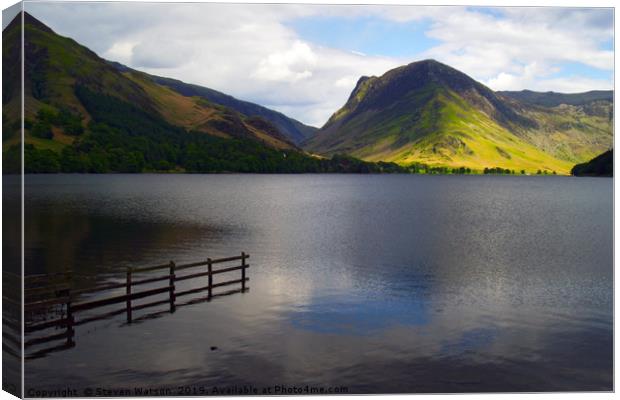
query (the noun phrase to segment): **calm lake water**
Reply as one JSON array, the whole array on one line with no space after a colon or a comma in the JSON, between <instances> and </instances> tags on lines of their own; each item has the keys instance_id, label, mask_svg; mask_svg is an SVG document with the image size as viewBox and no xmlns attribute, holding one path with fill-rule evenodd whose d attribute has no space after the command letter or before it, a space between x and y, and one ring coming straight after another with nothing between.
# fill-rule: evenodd
<instances>
[{"instance_id":1,"label":"calm lake water","mask_svg":"<svg viewBox=\"0 0 620 400\"><path fill-rule=\"evenodd\" d=\"M613 180L601 178L466 176L358 175L59 175L26 177L26 267L29 274L73 269L78 279L100 282L123 279L126 266L147 266L173 261L186 262L236 255L244 251L250 254L249 291L188 306L127 326L122 316L76 328L76 347L26 362L26 395L31 389L84 388L131 389L138 387L196 391L235 386L348 387L348 393L612 390L613 342Z\"/></svg>"}]
</instances>

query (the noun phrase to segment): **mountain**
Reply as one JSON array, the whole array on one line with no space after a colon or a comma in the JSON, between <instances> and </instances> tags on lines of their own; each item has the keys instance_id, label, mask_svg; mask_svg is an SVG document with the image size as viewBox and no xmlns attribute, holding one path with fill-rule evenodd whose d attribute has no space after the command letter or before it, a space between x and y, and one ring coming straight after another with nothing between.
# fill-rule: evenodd
<instances>
[{"instance_id":1,"label":"mountain","mask_svg":"<svg viewBox=\"0 0 620 400\"><path fill-rule=\"evenodd\" d=\"M120 72L87 48L68 38L61 37L29 14L25 14L25 117L35 121L40 110L45 107L51 111L58 111L62 108L69 113L79 114L87 123L91 118L94 111L86 108L83 100L78 95L78 90L84 89L101 96L111 96L118 100L129 104L148 114L159 115L168 123L191 130L225 138L235 137L259 140L275 148L289 149L296 147L288 139L272 126L266 129L259 127L269 125L268 121L258 122L232 109L214 104L197 97L184 96L164 86L159 85L147 75L136 71ZM59 142L65 144L74 140L60 126L54 138ZM15 24L7 27L7 37L19 27ZM10 46L18 43L5 41Z\"/></svg>"},{"instance_id":2,"label":"mountain","mask_svg":"<svg viewBox=\"0 0 620 400\"><path fill-rule=\"evenodd\" d=\"M152 80L159 84L167 87L185 96L197 96L216 104L227 107L249 116L258 116L263 118L271 123L291 141L297 145L307 140L317 132L318 128L306 125L281 113L256 104L245 101L239 100L229 95L207 88L192 84L188 84L178 80L156 76L150 76Z\"/></svg>"},{"instance_id":3,"label":"mountain","mask_svg":"<svg viewBox=\"0 0 620 400\"><path fill-rule=\"evenodd\" d=\"M537 92L529 90L523 90L521 91L498 91L497 93L501 95L513 98L522 102L545 107L555 107L563 104L577 106L583 106L597 101L613 103L613 91L609 90L599 90L580 93L569 93L571 94L552 92Z\"/></svg>"},{"instance_id":4,"label":"mountain","mask_svg":"<svg viewBox=\"0 0 620 400\"><path fill-rule=\"evenodd\" d=\"M571 170L571 174L577 176L598 176L613 177L613 150L609 150L587 162L577 165Z\"/></svg>"},{"instance_id":5,"label":"mountain","mask_svg":"<svg viewBox=\"0 0 620 400\"><path fill-rule=\"evenodd\" d=\"M346 172L357 170L378 171L399 168L391 165L375 165L343 157L333 160L311 156L302 151L277 125L296 128L298 136L310 134L312 129L282 115L253 104L243 102L214 91L219 102L212 101L204 94L209 90L149 75L135 70L119 68L73 40L59 35L31 15L24 13L24 84L25 172L111 172L176 171L216 172L221 171L254 172ZM21 110L21 14L3 30L3 164L5 172L19 171ZM221 104L225 100L234 107Z\"/></svg>"},{"instance_id":6,"label":"mountain","mask_svg":"<svg viewBox=\"0 0 620 400\"><path fill-rule=\"evenodd\" d=\"M273 124L287 139L297 145L309 139L318 129L314 127L306 125L281 113L253 103L237 99L231 96L215 90L197 85L186 83L176 79L169 78L143 73L149 77L149 79L158 84L166 87L186 97L199 97L205 100L234 110L244 115L261 117ZM135 72L135 70L117 62L109 61L109 64L121 72Z\"/></svg>"},{"instance_id":7,"label":"mountain","mask_svg":"<svg viewBox=\"0 0 620 400\"><path fill-rule=\"evenodd\" d=\"M592 107L597 111L586 113L586 107L562 104L552 108L524 102L515 97L495 92L456 69L433 60L424 60L391 70L380 77L361 77L345 105L332 116L316 135L303 144L305 149L322 154L346 153L369 161L392 161L404 165L422 163L436 166L465 167L477 170L496 167L534 172L539 169L567 174L574 163L586 160L610 147L613 139L610 109L611 103L607 101Z\"/></svg>"}]
</instances>

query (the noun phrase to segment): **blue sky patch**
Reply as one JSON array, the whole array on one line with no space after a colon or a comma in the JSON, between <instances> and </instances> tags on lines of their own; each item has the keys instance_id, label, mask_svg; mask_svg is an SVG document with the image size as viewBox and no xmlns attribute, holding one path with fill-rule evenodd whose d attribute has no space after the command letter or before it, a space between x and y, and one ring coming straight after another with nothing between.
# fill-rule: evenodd
<instances>
[{"instance_id":1,"label":"blue sky patch","mask_svg":"<svg viewBox=\"0 0 620 400\"><path fill-rule=\"evenodd\" d=\"M353 51L374 56L403 57L411 57L440 43L434 39L428 37L424 34L430 27L431 21L421 21L405 23L398 23L375 17L348 18L342 17L311 17L293 20L285 25L294 30L303 40L327 47L348 51Z\"/></svg>"},{"instance_id":2,"label":"blue sky patch","mask_svg":"<svg viewBox=\"0 0 620 400\"><path fill-rule=\"evenodd\" d=\"M593 67L587 65L582 63L576 62L565 62L558 65L562 69L553 75L553 77L562 77L585 76L592 79L596 79L611 80L613 76L613 71L600 69Z\"/></svg>"},{"instance_id":3,"label":"blue sky patch","mask_svg":"<svg viewBox=\"0 0 620 400\"><path fill-rule=\"evenodd\" d=\"M496 19L500 19L504 17L504 9L499 7L479 7L473 6L471 7L467 7L468 12L469 11L476 12L488 15L493 17Z\"/></svg>"}]
</instances>

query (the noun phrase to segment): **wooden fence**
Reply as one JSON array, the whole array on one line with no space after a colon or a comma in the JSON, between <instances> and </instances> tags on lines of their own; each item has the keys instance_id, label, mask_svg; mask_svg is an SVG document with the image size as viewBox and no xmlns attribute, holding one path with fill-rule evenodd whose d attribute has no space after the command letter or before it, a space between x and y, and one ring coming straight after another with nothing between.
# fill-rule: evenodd
<instances>
[{"instance_id":1,"label":"wooden fence","mask_svg":"<svg viewBox=\"0 0 620 400\"><path fill-rule=\"evenodd\" d=\"M113 283L78 289L72 288L72 272L66 272L55 274L33 275L25 277L24 331L25 337L24 348L28 348L46 343L62 341L60 345L45 348L25 356L29 358L39 357L53 351L74 347L75 327L84 324L124 314L128 323L134 322L134 312L158 306L167 306L169 312L174 312L178 305L177 298L206 292L207 296L200 299L206 301L220 295L246 291L249 278L246 276L248 254L243 253L237 256L177 265L173 262L150 267L128 268L124 282ZM214 283L214 276L240 270L240 278ZM183 281L194 282L204 277L206 285L179 290L176 284ZM86 315L88 311L123 303L123 307L95 315ZM240 285L240 289L224 293L215 293L215 289L232 285ZM124 293L102 297L101 292L125 289ZM62 330L62 332L41 336L35 334L51 330ZM87 295L97 297L89 301L77 301ZM148 302L136 304L136 300L147 300ZM223 264L229 264L220 269L214 268ZM149 301L154 296L161 296L157 300ZM48 318L53 315L53 319Z\"/></svg>"}]
</instances>

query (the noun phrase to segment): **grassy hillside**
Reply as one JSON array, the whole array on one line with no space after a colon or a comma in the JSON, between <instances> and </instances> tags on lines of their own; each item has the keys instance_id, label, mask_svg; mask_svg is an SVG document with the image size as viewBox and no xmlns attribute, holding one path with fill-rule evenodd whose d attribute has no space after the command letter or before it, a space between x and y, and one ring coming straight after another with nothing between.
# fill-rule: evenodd
<instances>
[{"instance_id":1,"label":"grassy hillside","mask_svg":"<svg viewBox=\"0 0 620 400\"><path fill-rule=\"evenodd\" d=\"M364 77L360 79L346 104L332 116L316 135L304 145L311 151L327 155L341 152L372 161L390 161L405 165L423 163L439 167L467 167L478 171L496 167L531 173L542 171L568 174L575 162L587 159L609 147L612 140L610 113L611 104L596 97L594 101L576 106L563 104L553 108L523 103L512 97L499 95L459 71L432 60L410 64L388 72L380 77Z\"/></svg>"},{"instance_id":2,"label":"grassy hillside","mask_svg":"<svg viewBox=\"0 0 620 400\"><path fill-rule=\"evenodd\" d=\"M258 116L268 121L272 124L285 136L287 140L297 145L307 140L315 134L318 129L304 124L298 121L288 117L283 114L250 102L239 100L233 97L214 90L196 85L188 84L178 80L150 75L150 78L158 84L169 88L185 96L198 97L215 104L227 107L247 116Z\"/></svg>"},{"instance_id":3,"label":"grassy hillside","mask_svg":"<svg viewBox=\"0 0 620 400\"><path fill-rule=\"evenodd\" d=\"M256 140L268 146L278 149L292 149L296 146L268 121L264 120L259 124L260 117L249 118L242 114L223 106L212 103L199 96L185 96L165 86L160 85L153 81L148 74L135 71L129 71L122 74L142 88L147 94L153 103L154 108L171 124L185 128L192 131L201 132L224 138L246 138Z\"/></svg>"},{"instance_id":4,"label":"grassy hillside","mask_svg":"<svg viewBox=\"0 0 620 400\"><path fill-rule=\"evenodd\" d=\"M527 117L537 121L537 127L533 129L528 129L517 132L524 140L557 159L568 161L572 164L588 160L612 146L613 142L613 103L602 101L595 101L579 106L562 104L552 108L547 108L539 106L522 106L520 112Z\"/></svg>"},{"instance_id":5,"label":"grassy hillside","mask_svg":"<svg viewBox=\"0 0 620 400\"><path fill-rule=\"evenodd\" d=\"M500 167L505 169L524 170L533 173L540 169L565 173L569 171L572 163L555 159L523 140L515 136L484 113L474 108L454 92L431 85L409 95L404 101L380 112L369 110L364 112L338 130L338 149L357 157L371 161L393 161L405 166L414 163L423 163L436 166L465 167L480 171L486 168ZM416 112L408 113L404 109L415 103ZM357 134L363 130L365 135Z\"/></svg>"}]
</instances>

